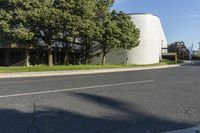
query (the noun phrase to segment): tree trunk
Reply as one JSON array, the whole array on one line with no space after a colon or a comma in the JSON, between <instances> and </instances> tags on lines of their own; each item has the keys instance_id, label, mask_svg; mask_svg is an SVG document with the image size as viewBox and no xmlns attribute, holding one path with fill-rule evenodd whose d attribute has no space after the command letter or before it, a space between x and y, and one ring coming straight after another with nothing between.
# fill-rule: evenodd
<instances>
[{"instance_id":1,"label":"tree trunk","mask_svg":"<svg viewBox=\"0 0 200 133\"><path fill-rule=\"evenodd\" d=\"M29 59L30 59L29 51L30 50L26 49L26 55L25 64L28 68L30 65Z\"/></svg>"},{"instance_id":2,"label":"tree trunk","mask_svg":"<svg viewBox=\"0 0 200 133\"><path fill-rule=\"evenodd\" d=\"M84 64L87 65L88 63L88 51L87 46L84 51Z\"/></svg>"},{"instance_id":3,"label":"tree trunk","mask_svg":"<svg viewBox=\"0 0 200 133\"><path fill-rule=\"evenodd\" d=\"M64 64L65 65L69 65L69 60L68 57L69 59L68 53L68 49L66 47L65 51Z\"/></svg>"},{"instance_id":4,"label":"tree trunk","mask_svg":"<svg viewBox=\"0 0 200 133\"><path fill-rule=\"evenodd\" d=\"M48 49L48 66L53 66L53 54L50 46Z\"/></svg>"},{"instance_id":5,"label":"tree trunk","mask_svg":"<svg viewBox=\"0 0 200 133\"><path fill-rule=\"evenodd\" d=\"M5 64L6 66L10 66L10 51L11 50L7 49L6 49L5 53L6 51L5 56Z\"/></svg>"},{"instance_id":6,"label":"tree trunk","mask_svg":"<svg viewBox=\"0 0 200 133\"><path fill-rule=\"evenodd\" d=\"M85 57L85 65L89 64L88 63L88 54L86 52Z\"/></svg>"},{"instance_id":7,"label":"tree trunk","mask_svg":"<svg viewBox=\"0 0 200 133\"><path fill-rule=\"evenodd\" d=\"M102 65L105 65L106 63L106 55L104 53L102 56Z\"/></svg>"},{"instance_id":8,"label":"tree trunk","mask_svg":"<svg viewBox=\"0 0 200 133\"><path fill-rule=\"evenodd\" d=\"M86 45L85 54L85 64L88 65L90 59L90 55L91 47L89 44L87 47Z\"/></svg>"},{"instance_id":9,"label":"tree trunk","mask_svg":"<svg viewBox=\"0 0 200 133\"><path fill-rule=\"evenodd\" d=\"M57 59L58 55L57 57L58 54L57 49L54 53L54 59L53 57L54 61L54 64L57 65L58 63Z\"/></svg>"}]
</instances>

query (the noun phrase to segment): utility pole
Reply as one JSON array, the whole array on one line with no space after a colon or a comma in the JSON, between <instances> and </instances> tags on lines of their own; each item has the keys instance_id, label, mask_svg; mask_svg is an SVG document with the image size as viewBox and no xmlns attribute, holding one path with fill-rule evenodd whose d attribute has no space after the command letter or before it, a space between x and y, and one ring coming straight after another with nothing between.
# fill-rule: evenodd
<instances>
[{"instance_id":1,"label":"utility pole","mask_svg":"<svg viewBox=\"0 0 200 133\"><path fill-rule=\"evenodd\" d=\"M198 50L200 51L200 41L199 44L198 42L199 46Z\"/></svg>"}]
</instances>

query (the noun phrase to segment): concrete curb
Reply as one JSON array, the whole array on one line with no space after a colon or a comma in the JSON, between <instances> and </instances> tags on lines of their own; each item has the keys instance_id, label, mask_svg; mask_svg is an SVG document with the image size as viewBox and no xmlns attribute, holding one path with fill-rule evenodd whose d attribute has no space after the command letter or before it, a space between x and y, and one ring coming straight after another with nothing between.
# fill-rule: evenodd
<instances>
[{"instance_id":1,"label":"concrete curb","mask_svg":"<svg viewBox=\"0 0 200 133\"><path fill-rule=\"evenodd\" d=\"M72 75L76 75L93 74L108 73L117 72L134 71L146 70L159 69L167 68L180 67L181 65L179 64L177 65L170 65L158 66L146 67L130 68L120 68L104 69L100 69L84 70L79 70L63 71L55 71L39 72L27 72L11 73L6 73L0 74L0 79L13 78L17 78L34 77L39 77L56 76Z\"/></svg>"}]
</instances>

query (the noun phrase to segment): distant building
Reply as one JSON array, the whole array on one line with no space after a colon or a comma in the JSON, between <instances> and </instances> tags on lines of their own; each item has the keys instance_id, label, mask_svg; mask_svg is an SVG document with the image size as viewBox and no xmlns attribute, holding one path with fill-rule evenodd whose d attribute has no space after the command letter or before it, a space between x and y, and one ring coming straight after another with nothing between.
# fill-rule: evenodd
<instances>
[{"instance_id":1,"label":"distant building","mask_svg":"<svg viewBox=\"0 0 200 133\"><path fill-rule=\"evenodd\" d=\"M107 64L126 64L124 63L133 64L138 64L142 65L149 64L154 64L159 63L160 60L162 60L162 53L166 53L168 51L166 50L162 50L163 48L167 48L167 40L159 17L151 14L138 13L136 14L127 14L129 15L136 26L136 27L140 29L140 45L130 50L117 49L113 50L106 56ZM91 63L94 64L100 64L101 60L101 54L97 54L97 51L95 56L91 59Z\"/></svg>"},{"instance_id":2,"label":"distant building","mask_svg":"<svg viewBox=\"0 0 200 133\"><path fill-rule=\"evenodd\" d=\"M29 48L25 45L20 45L20 48L19 45L15 44L11 44L7 42L1 42L0 45L0 66L26 66L24 65L28 66L29 64L29 59L30 57L28 51L29 53L30 48Z\"/></svg>"},{"instance_id":3,"label":"distant building","mask_svg":"<svg viewBox=\"0 0 200 133\"><path fill-rule=\"evenodd\" d=\"M46 46L41 44L36 46L31 45L27 44L18 44L6 42L1 42L0 45L0 66L23 66L36 65L47 64L48 60L47 50ZM53 61L55 65L60 65L64 64L65 52L65 50L57 45L55 47L54 45L53 56ZM79 61L80 55L77 49L78 48L72 48L73 51L70 51L68 52L69 56L69 63L72 64L79 64Z\"/></svg>"}]
</instances>

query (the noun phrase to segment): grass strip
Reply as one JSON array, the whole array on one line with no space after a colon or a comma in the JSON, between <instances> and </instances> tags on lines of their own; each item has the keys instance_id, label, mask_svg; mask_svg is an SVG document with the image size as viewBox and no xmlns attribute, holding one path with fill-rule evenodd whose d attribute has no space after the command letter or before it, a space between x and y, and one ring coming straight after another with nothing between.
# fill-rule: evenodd
<instances>
[{"instance_id":1,"label":"grass strip","mask_svg":"<svg viewBox=\"0 0 200 133\"><path fill-rule=\"evenodd\" d=\"M173 61L165 60L164 60L158 64L146 65L79 65L59 66L53 66L51 67L43 65L39 66L33 66L27 67L23 66L19 67L0 67L0 73L8 73L25 72L37 72L54 71L59 71L76 70L84 70L101 69L118 68L130 68L143 67L158 66L163 65L167 65L178 64Z\"/></svg>"}]
</instances>

